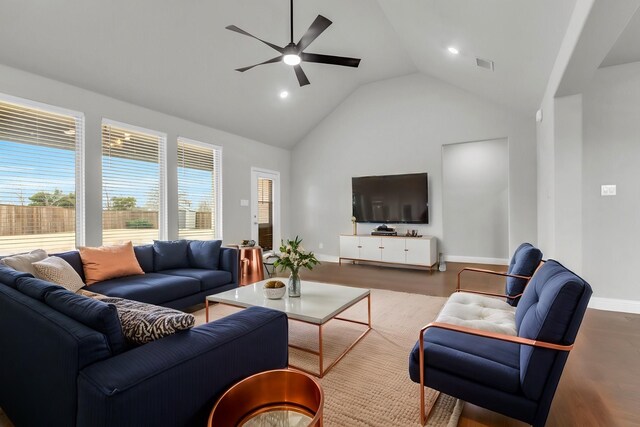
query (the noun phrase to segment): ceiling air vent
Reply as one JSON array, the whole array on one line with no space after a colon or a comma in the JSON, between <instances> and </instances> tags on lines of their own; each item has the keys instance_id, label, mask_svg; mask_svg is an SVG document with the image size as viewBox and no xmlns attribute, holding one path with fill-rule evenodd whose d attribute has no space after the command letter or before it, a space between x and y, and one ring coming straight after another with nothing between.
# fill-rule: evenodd
<instances>
[{"instance_id":1,"label":"ceiling air vent","mask_svg":"<svg viewBox=\"0 0 640 427\"><path fill-rule=\"evenodd\" d=\"M480 58L476 58L476 63L478 67L486 69L492 71L494 71L494 62L492 61Z\"/></svg>"}]
</instances>

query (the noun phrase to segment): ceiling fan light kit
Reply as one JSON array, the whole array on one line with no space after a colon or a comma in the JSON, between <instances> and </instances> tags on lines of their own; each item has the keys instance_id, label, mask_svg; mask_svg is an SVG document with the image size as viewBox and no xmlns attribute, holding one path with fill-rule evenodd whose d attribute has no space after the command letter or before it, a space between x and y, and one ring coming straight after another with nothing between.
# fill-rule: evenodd
<instances>
[{"instance_id":1,"label":"ceiling fan light kit","mask_svg":"<svg viewBox=\"0 0 640 427\"><path fill-rule=\"evenodd\" d=\"M288 65L293 67L300 86L311 84L299 63L304 62L312 62L333 65L346 66L355 68L359 67L360 59L354 58L309 53L303 52L314 40L332 24L333 22L319 14L307 31L302 37L296 45L293 40L293 0L290 0L290 43L284 48L259 38L241 29L234 25L227 26L226 29L251 37L267 45L282 54L263 62L249 66L236 69L235 71L244 72L257 66L281 61Z\"/></svg>"}]
</instances>

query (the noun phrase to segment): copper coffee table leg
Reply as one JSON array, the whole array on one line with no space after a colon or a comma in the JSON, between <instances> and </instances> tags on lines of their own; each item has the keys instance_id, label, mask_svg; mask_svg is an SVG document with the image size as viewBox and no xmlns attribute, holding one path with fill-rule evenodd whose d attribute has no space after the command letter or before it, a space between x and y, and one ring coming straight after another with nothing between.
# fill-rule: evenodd
<instances>
[{"instance_id":1,"label":"copper coffee table leg","mask_svg":"<svg viewBox=\"0 0 640 427\"><path fill-rule=\"evenodd\" d=\"M209 300L205 298L205 311L206 323L210 322L209 321Z\"/></svg>"},{"instance_id":2,"label":"copper coffee table leg","mask_svg":"<svg viewBox=\"0 0 640 427\"><path fill-rule=\"evenodd\" d=\"M324 374L323 361L323 350L322 329L322 325L319 325L319 373L319 377L322 378Z\"/></svg>"}]
</instances>

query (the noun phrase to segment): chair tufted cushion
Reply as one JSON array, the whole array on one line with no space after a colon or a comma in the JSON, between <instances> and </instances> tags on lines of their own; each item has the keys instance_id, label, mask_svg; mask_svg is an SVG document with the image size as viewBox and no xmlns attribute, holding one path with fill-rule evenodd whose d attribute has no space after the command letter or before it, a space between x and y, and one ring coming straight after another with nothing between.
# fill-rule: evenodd
<instances>
[{"instance_id":1,"label":"chair tufted cushion","mask_svg":"<svg viewBox=\"0 0 640 427\"><path fill-rule=\"evenodd\" d=\"M540 250L529 243L523 243L515 251L510 263L507 273L529 277L532 276L542 259L542 253ZM522 293L527 283L527 280L513 277L507 277L505 290L507 295L517 295ZM518 303L518 299L508 299L507 302L515 307Z\"/></svg>"},{"instance_id":2,"label":"chair tufted cushion","mask_svg":"<svg viewBox=\"0 0 640 427\"><path fill-rule=\"evenodd\" d=\"M515 308L510 305L503 300L487 296L477 294L461 292L457 292L452 294L436 319L437 322L443 322L471 328L515 336L517 334L515 323Z\"/></svg>"}]
</instances>

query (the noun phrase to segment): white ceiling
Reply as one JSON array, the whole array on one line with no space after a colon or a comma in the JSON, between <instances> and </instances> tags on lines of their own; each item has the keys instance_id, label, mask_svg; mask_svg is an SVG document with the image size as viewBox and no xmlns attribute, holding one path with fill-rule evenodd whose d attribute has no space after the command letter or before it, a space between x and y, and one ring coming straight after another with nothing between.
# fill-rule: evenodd
<instances>
[{"instance_id":1,"label":"white ceiling","mask_svg":"<svg viewBox=\"0 0 640 427\"><path fill-rule=\"evenodd\" d=\"M640 61L640 8L633 16L625 29L617 40L611 50L607 55L601 65L603 67L618 65Z\"/></svg>"},{"instance_id":2,"label":"white ceiling","mask_svg":"<svg viewBox=\"0 0 640 427\"><path fill-rule=\"evenodd\" d=\"M0 0L0 41L1 63L276 146L292 147L361 84L421 71L522 112L532 113L537 108L576 0L346 0L296 0L294 17L296 42L319 13L334 22L306 51L363 58L358 69L318 64L302 63L311 84L300 89L292 69L282 63L268 64L240 74L233 69L273 58L278 53L258 41L224 29L230 23L282 47L288 42L288 0L200 0L180 1L158 0L32 0L26 1ZM475 56L496 61L494 73L475 67ZM452 43L462 51L458 57L451 57L445 50ZM277 97L282 89L291 92L286 101Z\"/></svg>"}]
</instances>

